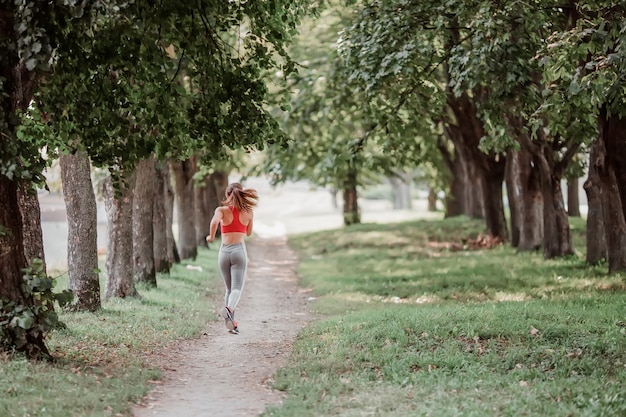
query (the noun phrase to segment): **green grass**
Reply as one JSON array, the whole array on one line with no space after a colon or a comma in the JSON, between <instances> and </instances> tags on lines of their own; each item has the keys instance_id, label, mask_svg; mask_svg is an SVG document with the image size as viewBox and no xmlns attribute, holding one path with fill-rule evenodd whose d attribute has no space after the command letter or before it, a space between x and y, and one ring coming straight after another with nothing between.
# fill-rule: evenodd
<instances>
[{"instance_id":1,"label":"green grass","mask_svg":"<svg viewBox=\"0 0 626 417\"><path fill-rule=\"evenodd\" d=\"M210 299L222 289L216 267L217 251L201 249L201 254L195 262L184 262L174 268L170 276L162 275L158 277L158 289L139 288L141 299L114 299L103 304L103 308L95 313L80 313L60 312L60 319L67 325L66 329L53 332L46 343L57 360L53 363L33 363L17 357L0 357L0 417L37 416L53 417L130 415L131 403L137 401L153 387L150 382L159 378L158 364L150 363L151 356L178 339L196 337L205 330L207 320L213 317ZM185 268L189 263L203 268L202 272ZM57 284L57 288L65 288L63 276Z\"/></svg>"},{"instance_id":2,"label":"green grass","mask_svg":"<svg viewBox=\"0 0 626 417\"><path fill-rule=\"evenodd\" d=\"M363 225L344 230L302 235L289 240L302 259L299 270L303 284L312 288L318 298L315 307L327 317L306 329L298 339L288 363L275 377L275 387L289 394L283 405L266 410L268 416L626 416L626 281L622 275L607 276L605 266L586 267L582 253L567 259L545 261L540 253L517 253L508 246L475 250L468 250L483 228L483 223L460 218L437 221L421 221L392 225ZM572 229L575 243L584 242L584 223L575 219Z\"/></svg>"}]
</instances>

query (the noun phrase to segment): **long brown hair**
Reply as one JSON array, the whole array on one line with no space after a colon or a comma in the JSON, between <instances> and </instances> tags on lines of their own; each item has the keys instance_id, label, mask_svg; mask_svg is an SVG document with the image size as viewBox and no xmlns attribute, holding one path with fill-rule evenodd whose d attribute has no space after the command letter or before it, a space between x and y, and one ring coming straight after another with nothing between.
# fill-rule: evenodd
<instances>
[{"instance_id":1,"label":"long brown hair","mask_svg":"<svg viewBox=\"0 0 626 417\"><path fill-rule=\"evenodd\" d=\"M240 183L232 183L227 186L225 193L225 198L222 203L226 205L231 205L240 211L250 211L257 205L258 199L258 195L256 190L250 188L244 189Z\"/></svg>"}]
</instances>

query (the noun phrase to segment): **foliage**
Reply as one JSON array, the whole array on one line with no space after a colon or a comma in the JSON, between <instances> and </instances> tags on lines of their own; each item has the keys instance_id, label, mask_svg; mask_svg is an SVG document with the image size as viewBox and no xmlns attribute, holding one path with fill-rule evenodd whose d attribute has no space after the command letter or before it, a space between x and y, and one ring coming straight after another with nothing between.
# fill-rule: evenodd
<instances>
[{"instance_id":1,"label":"foliage","mask_svg":"<svg viewBox=\"0 0 626 417\"><path fill-rule=\"evenodd\" d=\"M201 153L208 159L225 159L227 148L262 147L265 143L279 141L283 136L276 122L265 109L267 92L265 72L276 67L288 74L294 66L285 49L301 16L311 7L307 1L274 2L261 4L246 2L225 2L205 0L191 4L170 1L155 3L146 1L126 2L83 2L80 8L68 14L64 5L46 23L36 22L46 31L55 35L46 48L51 51L52 72L44 77L36 92L36 104L24 121L22 137L31 137L38 145L67 152L85 148L95 165L108 168L113 174L129 172L138 161L155 152L158 158L185 158L194 153Z\"/></svg>"},{"instance_id":2,"label":"foliage","mask_svg":"<svg viewBox=\"0 0 626 417\"><path fill-rule=\"evenodd\" d=\"M372 124L381 137L379 144L395 158L409 158L414 164L418 164L433 187L444 188L443 184L448 184L449 166L445 163L453 148L444 134L444 127L451 121L452 113L447 104L450 92L449 61L452 48L462 41L452 36L452 32L462 26L456 21L465 11L454 2L429 1L421 2L393 1L360 1L352 23L342 31L339 43L339 54L344 64L340 77L349 82L353 89L362 93L365 101L373 103Z\"/></svg>"},{"instance_id":3,"label":"foliage","mask_svg":"<svg viewBox=\"0 0 626 417\"><path fill-rule=\"evenodd\" d=\"M603 1L577 2L570 30L553 32L546 40L537 57L544 70L545 78L548 84L546 104L541 109L544 114L548 113L552 114L565 111L574 112L579 117L584 117L587 122L595 127L595 118L600 107L607 106L608 114L624 116L624 105L626 98L626 79L624 75L626 68L625 52L623 46L626 41L623 24L623 20L626 15L626 9L624 5Z\"/></svg>"},{"instance_id":4,"label":"foliage","mask_svg":"<svg viewBox=\"0 0 626 417\"><path fill-rule=\"evenodd\" d=\"M318 295L314 306L326 317L303 331L286 366L277 373L274 386L289 395L281 405L267 410L265 416L370 414L384 416L412 416L416 415L463 416L538 414L547 416L580 415L622 415L625 410L621 387L626 381L626 347L624 315L626 280L621 276L607 276L599 269L584 266L584 255L546 262L539 253L518 253L502 245L489 250L471 247L482 230L479 221L454 217L446 220L412 222L395 225L361 225L350 229L306 234L290 238L290 244L298 251L301 280ZM575 234L582 240L586 231L576 223Z\"/></svg>"},{"instance_id":5,"label":"foliage","mask_svg":"<svg viewBox=\"0 0 626 417\"><path fill-rule=\"evenodd\" d=\"M398 115L406 120L401 125L391 122L382 126L373 116L384 111L383 106L392 106L382 97L374 101L360 90L345 76L347 62L337 53L342 33L351 25L354 18L353 10L337 2L329 2L319 15L304 21L299 34L290 50L292 57L300 63L297 73L288 78L287 90L292 92L290 105L286 111L276 113L283 118L283 125L292 139L285 144L269 147L261 171L269 172L276 181L307 179L318 185L341 189L350 171L359 171L358 184L378 182L382 176L394 175L398 171L411 170L422 157L423 150L419 138L406 140L412 135L423 135L425 131L420 124L422 119L412 117L402 109Z\"/></svg>"},{"instance_id":6,"label":"foliage","mask_svg":"<svg viewBox=\"0 0 626 417\"><path fill-rule=\"evenodd\" d=\"M36 258L28 268L23 269L23 293L26 298L35 302L22 304L14 300L0 300L0 340L3 350L14 348L18 351L25 352L30 357L50 359L47 352L39 352L38 338L42 335L47 336L52 330L64 327L53 307L57 303L61 308L72 301L73 295L71 291L65 290L59 293L52 292L56 281L45 275L42 261Z\"/></svg>"}]
</instances>

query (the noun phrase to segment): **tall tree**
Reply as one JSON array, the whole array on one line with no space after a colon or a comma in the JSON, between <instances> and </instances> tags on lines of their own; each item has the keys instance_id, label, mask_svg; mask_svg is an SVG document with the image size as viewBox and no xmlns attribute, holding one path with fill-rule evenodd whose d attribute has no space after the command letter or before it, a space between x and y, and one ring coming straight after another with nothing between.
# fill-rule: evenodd
<instances>
[{"instance_id":1,"label":"tall tree","mask_svg":"<svg viewBox=\"0 0 626 417\"><path fill-rule=\"evenodd\" d=\"M591 142L590 174L585 186L589 203L589 213L587 241L593 255L588 257L588 261L596 262L604 253L603 243L607 245L606 251L610 272L626 270L626 243L623 238L625 210L626 186L624 136L624 119L626 115L623 104L626 98L623 75L626 71L625 51L626 37L621 25L626 15L626 6L616 2L593 1L588 2L570 1L564 11L571 20L568 30L557 31L551 34L537 55L544 68L544 74L547 84L544 92L545 102L539 110L541 115L548 114L553 116L549 120L548 128L553 131L561 132L571 125L560 115L575 115L577 130L586 132L587 143Z\"/></svg>"},{"instance_id":2,"label":"tall tree","mask_svg":"<svg viewBox=\"0 0 626 417\"><path fill-rule=\"evenodd\" d=\"M342 191L344 225L360 223L360 211L358 203L358 190L360 186L382 181L400 170L412 170L424 151L418 139L429 129L423 129L423 119L414 117L391 100L380 97L375 102L353 86L344 78L345 60L339 55L337 50L342 30L351 24L352 9L330 1L318 19L312 19L303 24L300 36L290 50L294 59L301 61L302 67L290 78L288 91L293 92L289 108L283 112L285 130L289 133L292 139L286 146L276 145L268 150L263 169L277 181L292 179L306 179L317 185ZM395 106L397 117L405 119L404 124L382 123L373 117L378 108L390 109ZM404 140L403 134L415 134L418 140L410 141Z\"/></svg>"},{"instance_id":3,"label":"tall tree","mask_svg":"<svg viewBox=\"0 0 626 417\"><path fill-rule=\"evenodd\" d=\"M167 190L165 182L169 182L169 164L157 161L155 168L155 180L154 187L152 220L153 226L153 233L154 265L156 273L169 273L171 265L168 255L168 227L170 236L172 234L170 221L168 221L166 202L167 198L166 194Z\"/></svg>"},{"instance_id":4,"label":"tall tree","mask_svg":"<svg viewBox=\"0 0 626 417\"><path fill-rule=\"evenodd\" d=\"M42 179L39 148L67 150L74 137L79 137L81 147L91 158L94 165L108 168L122 191L129 181L123 174L132 172L136 163L154 151L159 156L186 157L198 149L217 156L226 147L259 146L280 136L277 123L264 108L266 98L265 71L280 68L287 73L294 68L284 49L301 16L309 7L304 0L268 2L217 2L206 0L191 3L174 1L98 2L2 1L0 12L0 208L2 215L2 248L8 252L0 261L0 297L34 309L32 296L23 292L21 270L27 264L23 252L23 227L17 201L18 181L32 182ZM182 65L201 88L192 93L181 89L174 79L179 77ZM32 339L41 352L45 351L43 330ZM19 133L26 124L34 128L27 135ZM11 348L13 342L3 340L2 346ZM25 108L29 117L20 118Z\"/></svg>"},{"instance_id":5,"label":"tall tree","mask_svg":"<svg viewBox=\"0 0 626 417\"><path fill-rule=\"evenodd\" d=\"M0 4L0 245L2 252L0 259L0 302L4 306L0 311L1 316L0 348L24 350L30 358L44 358L50 356L44 341L49 326L40 324L46 313L35 304L33 293L26 290L22 270L27 264L24 248L24 227L18 200L19 190L31 190L32 184L42 181L41 169L43 165L37 146L20 133L21 115L29 105L41 74L46 70L46 64L54 45L54 30L44 30L50 11L54 6L44 1L18 2L3 0ZM20 310L24 316L30 315L30 319L13 321L13 314ZM57 15L63 16L63 9ZM17 327L10 323L18 323Z\"/></svg>"},{"instance_id":6,"label":"tall tree","mask_svg":"<svg viewBox=\"0 0 626 417\"><path fill-rule=\"evenodd\" d=\"M45 272L45 257L43 243L43 236L41 224L41 212L37 193L34 185L27 182L23 182L18 189L18 201L23 227L24 225L23 233L24 247L26 259L30 263L35 259L41 260L43 269Z\"/></svg>"},{"instance_id":7,"label":"tall tree","mask_svg":"<svg viewBox=\"0 0 626 417\"><path fill-rule=\"evenodd\" d=\"M133 197L132 193L133 187L132 177L120 185L113 185L113 179L110 175L103 183L103 193L108 220L108 235L106 257L107 276L105 294L105 299L116 298L135 297L139 295L133 279L133 223L132 219L133 203Z\"/></svg>"},{"instance_id":8,"label":"tall tree","mask_svg":"<svg viewBox=\"0 0 626 417\"><path fill-rule=\"evenodd\" d=\"M438 150L449 168L452 180L450 191L453 197L447 200L450 213L465 213L477 217L484 217L491 235L505 239L508 233L504 219L501 185L504 178L504 157L497 151L482 152L479 148L485 129L478 113L480 102L487 97L483 86L454 88L451 71L450 57L464 48L467 39L469 6L438 1L415 2L411 3L400 1L385 2L373 0L359 3L359 10L353 24L341 33L340 53L346 62L344 79L377 104L373 119L377 127L384 130L394 129L406 132L407 124L403 114L409 113L409 120L420 119L419 132L426 139L417 146L425 150ZM454 152L442 141L443 137L453 144ZM435 159L430 151L422 154L431 160ZM406 136L400 135L401 140L407 141ZM470 188L471 194L464 192ZM479 199L471 199L478 194Z\"/></svg>"},{"instance_id":9,"label":"tall tree","mask_svg":"<svg viewBox=\"0 0 626 417\"><path fill-rule=\"evenodd\" d=\"M95 311L101 307L101 303L97 249L97 209L96 200L91 179L91 166L88 158L84 152L77 152L73 154L64 154L60 156L60 163L64 200L66 208L68 228L68 288L73 291L75 298L74 308L78 310Z\"/></svg>"},{"instance_id":10,"label":"tall tree","mask_svg":"<svg viewBox=\"0 0 626 417\"><path fill-rule=\"evenodd\" d=\"M197 170L195 158L170 163L172 175L174 180L175 202L178 215L178 226L179 230L177 247L181 259L195 259L197 255L195 209L194 176Z\"/></svg>"},{"instance_id":11,"label":"tall tree","mask_svg":"<svg viewBox=\"0 0 626 417\"><path fill-rule=\"evenodd\" d=\"M133 187L132 232L133 274L136 281L153 287L157 286L154 251L154 212L155 178L156 174L154 157L152 155L138 163L135 173L135 179Z\"/></svg>"}]
</instances>

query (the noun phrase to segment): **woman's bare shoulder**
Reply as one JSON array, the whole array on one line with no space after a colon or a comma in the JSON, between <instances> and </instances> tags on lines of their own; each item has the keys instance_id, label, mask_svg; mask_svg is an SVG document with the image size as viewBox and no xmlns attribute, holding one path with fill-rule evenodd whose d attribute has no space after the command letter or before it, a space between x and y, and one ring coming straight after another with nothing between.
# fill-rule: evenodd
<instances>
[{"instance_id":1,"label":"woman's bare shoulder","mask_svg":"<svg viewBox=\"0 0 626 417\"><path fill-rule=\"evenodd\" d=\"M220 206L215 209L215 214L219 214L223 215L228 212L229 212L228 207L224 206Z\"/></svg>"}]
</instances>

